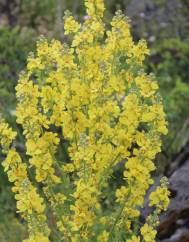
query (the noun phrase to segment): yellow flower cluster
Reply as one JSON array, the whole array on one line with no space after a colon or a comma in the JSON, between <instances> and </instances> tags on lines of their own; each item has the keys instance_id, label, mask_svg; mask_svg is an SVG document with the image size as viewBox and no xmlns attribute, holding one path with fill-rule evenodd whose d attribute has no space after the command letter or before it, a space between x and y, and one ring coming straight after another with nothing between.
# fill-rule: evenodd
<instances>
[{"instance_id":1,"label":"yellow flower cluster","mask_svg":"<svg viewBox=\"0 0 189 242\"><path fill-rule=\"evenodd\" d=\"M9 128L8 124L5 123L1 118L0 116L0 142L2 149L3 153L8 153L10 146L11 145L13 140L14 140L16 136L16 132L13 132L11 128Z\"/></svg>"},{"instance_id":2,"label":"yellow flower cluster","mask_svg":"<svg viewBox=\"0 0 189 242\"><path fill-rule=\"evenodd\" d=\"M145 242L155 242L155 238L157 233L152 227L147 224L143 224L145 225L141 228L141 233Z\"/></svg>"},{"instance_id":3,"label":"yellow flower cluster","mask_svg":"<svg viewBox=\"0 0 189 242\"><path fill-rule=\"evenodd\" d=\"M132 236L132 238L127 240L127 242L140 242L141 241L139 237L137 236Z\"/></svg>"},{"instance_id":4,"label":"yellow flower cluster","mask_svg":"<svg viewBox=\"0 0 189 242\"><path fill-rule=\"evenodd\" d=\"M105 231L103 231L101 235L98 236L98 241L101 242L108 242L109 237L109 233Z\"/></svg>"},{"instance_id":5,"label":"yellow flower cluster","mask_svg":"<svg viewBox=\"0 0 189 242\"><path fill-rule=\"evenodd\" d=\"M15 198L17 201L17 212L21 214L28 223L29 239L24 241L31 242L37 242L41 241L48 242L49 241L48 237L50 232L48 227L46 223L45 208L44 201L37 192L37 190L32 184L29 179L27 172L27 165L22 162L21 158L14 148L9 147L16 135L8 125L1 121L0 126L0 131L1 145L5 154L7 155L6 159L2 163L5 172L7 172L9 181L14 183L12 190L15 194Z\"/></svg>"},{"instance_id":6,"label":"yellow flower cluster","mask_svg":"<svg viewBox=\"0 0 189 242\"><path fill-rule=\"evenodd\" d=\"M135 44L131 36L129 21L121 12L117 12L111 23L111 29L106 31L102 18L104 10L103 0L86 0L85 4L88 16L81 26L68 12L64 19L65 34L71 34L72 40L71 46L54 40L49 43L46 39L42 38L38 41L36 54L29 55L26 72L21 74L19 82L16 88L18 103L16 114L18 123L22 125L26 141L26 152L30 165L35 171L35 179L40 185L56 219L57 231L64 242L115 241L139 241L143 237L145 241L153 242L156 234L154 226L147 221L142 228L136 226L147 190L153 182L151 174L155 169L153 161L156 155L161 149L161 136L167 133L166 122L161 99L157 91L158 86L152 75L147 75L144 71L143 61L149 53L145 41ZM44 217L38 215L44 212L43 200L38 197L36 189L29 182L25 196L17 196L19 209L24 213L27 205L32 207L26 212L37 210L37 218L45 221ZM113 210L108 207L108 215L103 202L107 197L106 190L111 189L109 181L115 168L124 163L125 167L121 178L123 185L112 192L117 202ZM165 186L159 188L150 195L150 205L161 209L166 209L168 202L168 192ZM3 136L7 136L12 140L15 136L6 125L4 133L1 138L1 143L6 151L11 142ZM57 151L66 139L69 161L59 160ZM18 171L21 176L27 177L26 165L19 161L22 165ZM42 233L36 240L31 237L30 241L46 241ZM13 181L17 175L14 169L10 176ZM6 165L13 159L7 158ZM32 224L33 219L27 223Z\"/></svg>"},{"instance_id":7,"label":"yellow flower cluster","mask_svg":"<svg viewBox=\"0 0 189 242\"><path fill-rule=\"evenodd\" d=\"M143 240L146 242L153 242L157 241L155 240L157 232L155 229L158 224L159 226L159 217L158 217L162 211L166 210L169 204L169 200L170 192L167 187L168 183L167 179L168 178L164 177L160 180L160 186L159 186L150 194L149 199L150 200L149 204L151 207L155 207L155 210L147 217L146 222L142 227L140 231L141 231L141 235L143 236Z\"/></svg>"},{"instance_id":8,"label":"yellow flower cluster","mask_svg":"<svg viewBox=\"0 0 189 242\"><path fill-rule=\"evenodd\" d=\"M103 13L105 9L104 5L104 1L102 0L85 0L85 5L87 9L87 14L91 17L95 18L100 17L100 18L103 17Z\"/></svg>"},{"instance_id":9,"label":"yellow flower cluster","mask_svg":"<svg viewBox=\"0 0 189 242\"><path fill-rule=\"evenodd\" d=\"M151 193L149 198L150 200L150 206L155 206L157 207L157 211L159 214L162 210L166 210L169 204L169 200L168 197L170 196L170 192L167 188L167 180L165 177L161 179L161 184L160 186L156 188L156 190Z\"/></svg>"},{"instance_id":10,"label":"yellow flower cluster","mask_svg":"<svg viewBox=\"0 0 189 242\"><path fill-rule=\"evenodd\" d=\"M65 15L64 17L65 21L64 26L65 30L66 30L64 34L66 35L71 34L78 32L79 28L80 30L81 25L76 21L75 20L73 17L73 15L72 17L68 11L66 13L65 11Z\"/></svg>"}]
</instances>

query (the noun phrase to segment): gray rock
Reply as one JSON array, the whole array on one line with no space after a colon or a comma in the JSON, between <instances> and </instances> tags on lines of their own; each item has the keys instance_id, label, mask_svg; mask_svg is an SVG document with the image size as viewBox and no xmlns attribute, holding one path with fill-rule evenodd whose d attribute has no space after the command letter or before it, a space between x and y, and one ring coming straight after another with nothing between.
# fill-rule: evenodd
<instances>
[{"instance_id":1,"label":"gray rock","mask_svg":"<svg viewBox=\"0 0 189 242\"><path fill-rule=\"evenodd\" d=\"M162 216L160 225L158 229L159 241L164 242L189 242L189 160L186 160L186 162L176 169L172 174L169 179L169 188L171 192L171 200L170 205L167 212Z\"/></svg>"}]
</instances>

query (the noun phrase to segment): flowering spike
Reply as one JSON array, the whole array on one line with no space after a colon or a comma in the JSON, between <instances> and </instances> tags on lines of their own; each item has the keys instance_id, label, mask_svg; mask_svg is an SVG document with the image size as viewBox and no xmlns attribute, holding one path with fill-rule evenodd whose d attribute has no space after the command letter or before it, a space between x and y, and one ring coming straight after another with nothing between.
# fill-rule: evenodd
<instances>
[{"instance_id":1,"label":"flowering spike","mask_svg":"<svg viewBox=\"0 0 189 242\"><path fill-rule=\"evenodd\" d=\"M17 212L21 214L21 215L28 223L29 239L27 240L28 242L37 241L41 238L43 242L49 242L49 229L46 223L45 208L44 202L37 192L36 188L33 186L28 177L27 170L27 165L23 163L21 158L14 148L10 148L10 144L15 136L15 132L12 131L4 121L1 121L0 126L0 137L1 145L5 154L7 155L6 159L2 163L5 171L7 172L9 181L14 183L12 190L15 194L15 198L17 201Z\"/></svg>"},{"instance_id":2,"label":"flowering spike","mask_svg":"<svg viewBox=\"0 0 189 242\"><path fill-rule=\"evenodd\" d=\"M98 17L102 18L103 16L104 11L105 9L104 4L104 0L85 0L85 4L88 16L94 18L98 18Z\"/></svg>"},{"instance_id":3,"label":"flowering spike","mask_svg":"<svg viewBox=\"0 0 189 242\"><path fill-rule=\"evenodd\" d=\"M143 206L146 193L153 181L152 172L156 169L153 161L161 149L161 136L167 133L165 115L157 84L153 76L144 72L144 57L149 54L145 41L140 41L137 45L133 40L128 19L119 10L111 22L111 29L105 33L105 25L102 20L104 8L103 0L85 0L88 15L83 24L77 23L69 12L65 14L65 34L71 34L71 44L63 44L55 40L49 42L42 37L37 43L37 51L28 57L26 72L21 75L16 90L18 103L16 111L17 123L21 124L26 141L26 153L30 167L35 173L35 179L42 189L56 221L56 228L52 227L60 234L60 240L76 242L83 241L120 241L139 242L141 237L146 241L154 241L156 234L155 227L158 221L158 214L168 206L168 192L165 182L150 195L150 204L153 208L152 214L146 219L146 223L140 227L140 211ZM3 164L10 180L16 183L14 191L18 193L18 210L23 213L36 211L38 220L45 223L44 210L44 204L29 180L25 179L29 190L20 190L20 180L15 176L14 163L19 167L17 171L21 180L27 177L26 166L15 151L10 151L6 160ZM0 128L1 144L5 152L9 151L15 135L4 123ZM110 180L115 169L123 163L122 186L112 188ZM117 203L112 210L109 192L110 190ZM48 241L48 235L43 239L44 234L38 233L38 241ZM26 218L29 224L33 224L33 220ZM62 155L62 145L66 154ZM31 236L30 242L36 241ZM33 202L30 193L35 198ZM16 157L16 161L10 157Z\"/></svg>"}]
</instances>

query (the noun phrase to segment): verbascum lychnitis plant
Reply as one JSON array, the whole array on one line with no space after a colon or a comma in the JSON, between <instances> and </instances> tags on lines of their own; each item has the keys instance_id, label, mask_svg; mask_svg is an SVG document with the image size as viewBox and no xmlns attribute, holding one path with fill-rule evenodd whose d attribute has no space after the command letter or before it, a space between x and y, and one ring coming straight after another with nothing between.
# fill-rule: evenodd
<instances>
[{"instance_id":1,"label":"verbascum lychnitis plant","mask_svg":"<svg viewBox=\"0 0 189 242\"><path fill-rule=\"evenodd\" d=\"M167 182L165 178L161 179L161 184L149 196L148 201L152 211L147 217L145 223L140 219L145 196L153 181L151 173L156 169L153 161L156 155L161 149L161 136L167 133L166 123L161 98L158 93L158 86L153 76L145 73L143 67L145 56L149 54L145 41L139 41L136 45L131 37L129 21L121 12L117 12L111 23L111 30L106 31L103 21L104 4L102 0L85 0L87 15L83 24L78 23L70 13L66 12L64 19L65 33L71 41L70 45L54 40L49 43L46 39L42 38L37 42L37 49L35 54L30 54L27 61L27 70L21 74L16 90L16 94L18 102L16 111L17 123L22 126L25 139L26 154L22 158L16 150L15 133L2 119L0 126L0 135L2 150L6 157L2 164L9 179L14 184L13 189L17 203L17 210L27 222L29 237L24 242L46 242L50 241L79 242L143 242L155 242L159 214L169 205ZM106 198L106 191L111 191L110 180L116 167L124 163L121 185L115 189L113 197L114 202L113 206L103 202ZM69 159L61 158L57 154L66 140Z\"/></svg>"}]
</instances>

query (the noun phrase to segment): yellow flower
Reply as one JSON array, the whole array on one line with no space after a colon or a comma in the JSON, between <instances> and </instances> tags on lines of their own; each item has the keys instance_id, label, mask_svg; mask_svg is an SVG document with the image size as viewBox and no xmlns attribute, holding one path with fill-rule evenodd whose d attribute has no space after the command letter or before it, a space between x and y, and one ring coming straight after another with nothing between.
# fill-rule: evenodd
<instances>
[{"instance_id":1,"label":"yellow flower","mask_svg":"<svg viewBox=\"0 0 189 242\"><path fill-rule=\"evenodd\" d=\"M45 236L42 235L44 234L38 233L32 236L28 239L27 239L22 242L50 242L50 240Z\"/></svg>"},{"instance_id":2,"label":"yellow flower","mask_svg":"<svg viewBox=\"0 0 189 242\"><path fill-rule=\"evenodd\" d=\"M80 30L81 25L77 22L74 20L76 19L72 18L74 17L68 14L70 13L66 12L67 13L64 18L64 23L65 35L67 35L71 33L75 33L78 32L79 28Z\"/></svg>"},{"instance_id":3,"label":"yellow flower","mask_svg":"<svg viewBox=\"0 0 189 242\"><path fill-rule=\"evenodd\" d=\"M162 177L161 181L161 185L156 188L156 190L151 193L149 197L150 202L149 205L157 207L159 213L160 212L163 210L166 210L169 204L170 200L169 201L170 192L167 187L167 182Z\"/></svg>"},{"instance_id":4,"label":"yellow flower","mask_svg":"<svg viewBox=\"0 0 189 242\"><path fill-rule=\"evenodd\" d=\"M30 57L28 58L28 62L27 66L28 70L32 71L38 69L43 70L45 67L43 63L42 65L40 58L34 58Z\"/></svg>"},{"instance_id":5,"label":"yellow flower","mask_svg":"<svg viewBox=\"0 0 189 242\"><path fill-rule=\"evenodd\" d=\"M107 231L103 231L101 235L98 236L98 241L101 242L108 242L109 237L109 233Z\"/></svg>"},{"instance_id":6,"label":"yellow flower","mask_svg":"<svg viewBox=\"0 0 189 242\"><path fill-rule=\"evenodd\" d=\"M3 150L2 151L6 153L9 150L10 146L15 138L17 134L15 133L17 132L12 131L4 121L0 119L0 145L1 145Z\"/></svg>"},{"instance_id":7,"label":"yellow flower","mask_svg":"<svg viewBox=\"0 0 189 242\"><path fill-rule=\"evenodd\" d=\"M87 10L87 14L91 17L102 17L103 15L103 13L105 9L104 5L104 1L102 0L85 0L85 5Z\"/></svg>"},{"instance_id":8,"label":"yellow flower","mask_svg":"<svg viewBox=\"0 0 189 242\"><path fill-rule=\"evenodd\" d=\"M141 235L142 235L145 242L155 242L155 238L157 233L154 229L147 224L143 224L145 225L141 228Z\"/></svg>"},{"instance_id":9,"label":"yellow flower","mask_svg":"<svg viewBox=\"0 0 189 242\"><path fill-rule=\"evenodd\" d=\"M140 242L140 240L141 242L140 237L136 236L132 236L132 238L128 240L125 241L128 242Z\"/></svg>"},{"instance_id":10,"label":"yellow flower","mask_svg":"<svg viewBox=\"0 0 189 242\"><path fill-rule=\"evenodd\" d=\"M19 154L17 153L15 149L11 149L8 145L4 151L7 156L5 160L4 160L2 164L4 169L7 173L9 181L14 183L12 190L15 194L15 198L17 201L17 207L18 211L27 221L30 228L30 235L35 232L33 231L39 232L40 228L35 228L36 224L35 225L30 221L34 219L37 224L38 222L38 226L44 229L44 233L45 234L41 233L41 238L44 238L44 241L48 241L49 231L48 227L46 223L46 216L44 215L45 207L43 199L39 195L36 190L31 183L28 177L27 170L27 165L23 163L21 158ZM4 146L4 140L10 144L15 136L16 135L9 126L2 121L0 124L1 134L1 138L0 136L2 146ZM29 240L31 239L31 235L29 238Z\"/></svg>"},{"instance_id":11,"label":"yellow flower","mask_svg":"<svg viewBox=\"0 0 189 242\"><path fill-rule=\"evenodd\" d=\"M85 0L87 15L82 24L78 23L68 11L64 19L65 34L71 34L69 43L62 43L56 40L48 41L42 37L37 43L37 51L28 57L26 70L20 77L16 88L17 106L16 111L17 123L22 127L25 138L26 155L23 162L21 157L11 145L16 135L4 122L0 122L0 143L6 158L2 163L10 181L14 183L12 191L16 193L17 209L28 223L29 242L48 241L49 233L45 214L46 210L45 201L49 206L48 214L57 225L57 231L63 241L109 241L109 230L113 239L117 237L117 230L131 241L140 241L140 227L134 234L132 228L139 218L141 209L144 204L144 198L150 186L153 182L152 173L155 169L154 160L156 156L161 150L161 136L167 132L165 116L162 103L159 97L157 84L153 76L145 73L144 62L145 56L149 54L145 41L134 42L131 34L129 21L121 11L117 11L110 24L110 29L106 32L103 20L104 0ZM159 188L150 195L150 203L155 209L150 218L168 206L168 193L166 185ZM152 224L147 219L147 223L141 228L141 233L145 241L154 242L156 233ZM114 171L123 166L122 185L114 191L110 179ZM111 190L111 195L116 197L116 205L112 207L107 191ZM43 191L44 199L38 194L37 184L39 189ZM28 175L28 169L35 182L31 182Z\"/></svg>"}]
</instances>

